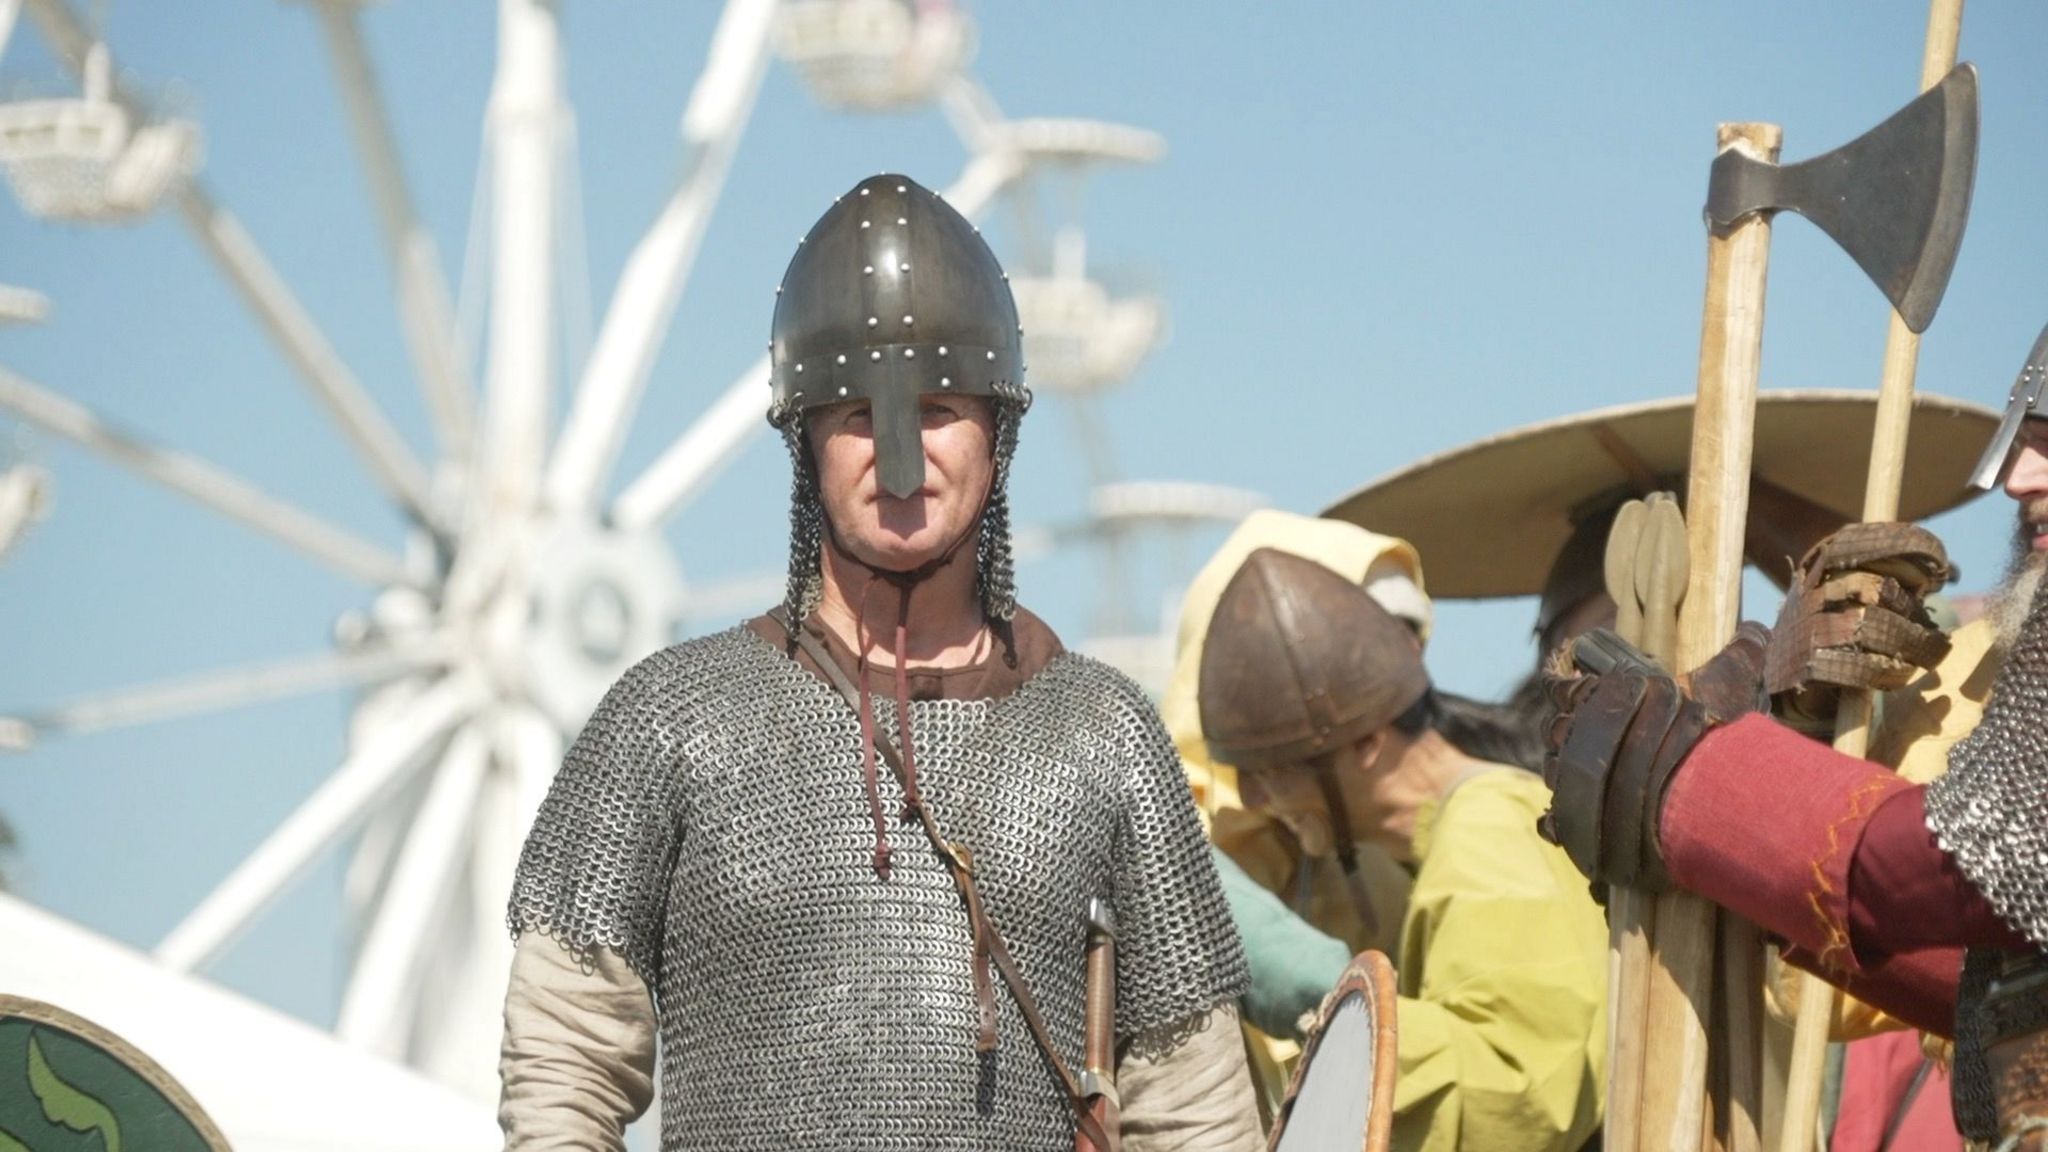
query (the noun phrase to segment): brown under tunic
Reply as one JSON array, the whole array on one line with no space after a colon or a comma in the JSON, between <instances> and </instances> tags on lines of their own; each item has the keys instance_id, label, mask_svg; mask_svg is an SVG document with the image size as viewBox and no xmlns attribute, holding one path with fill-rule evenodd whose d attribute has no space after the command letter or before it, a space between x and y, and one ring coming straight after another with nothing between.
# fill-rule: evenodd
<instances>
[{"instance_id":1,"label":"brown under tunic","mask_svg":"<svg viewBox=\"0 0 2048 1152\"><path fill-rule=\"evenodd\" d=\"M978 663L951 668L911 667L907 669L908 696L912 701L998 699L1009 696L1065 651L1057 635L1039 617L1020 606L1007 629L997 626L990 654ZM858 683L859 661L853 649L822 623L815 612L804 621L804 629L820 640L847 677ZM790 652L792 658L821 679L825 677L806 652L790 643L782 623L768 614L749 619L745 626L765 641ZM893 695L893 670L871 664L869 674L883 676L878 695Z\"/></svg>"}]
</instances>

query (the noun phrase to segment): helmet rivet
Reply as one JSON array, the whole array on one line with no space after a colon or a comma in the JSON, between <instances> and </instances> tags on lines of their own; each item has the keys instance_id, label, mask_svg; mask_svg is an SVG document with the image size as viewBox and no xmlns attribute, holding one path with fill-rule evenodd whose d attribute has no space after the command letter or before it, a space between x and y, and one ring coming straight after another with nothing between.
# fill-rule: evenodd
<instances>
[{"instance_id":1,"label":"helmet rivet","mask_svg":"<svg viewBox=\"0 0 2048 1152\"><path fill-rule=\"evenodd\" d=\"M859 194L864 197L870 195L870 189L864 187L859 190Z\"/></svg>"},{"instance_id":2,"label":"helmet rivet","mask_svg":"<svg viewBox=\"0 0 2048 1152\"><path fill-rule=\"evenodd\" d=\"M867 229L871 226L870 221L862 220L860 226L863 229Z\"/></svg>"},{"instance_id":3,"label":"helmet rivet","mask_svg":"<svg viewBox=\"0 0 2048 1152\"><path fill-rule=\"evenodd\" d=\"M896 221L898 226L907 226L907 219L899 216Z\"/></svg>"},{"instance_id":4,"label":"helmet rivet","mask_svg":"<svg viewBox=\"0 0 2048 1152\"><path fill-rule=\"evenodd\" d=\"M951 384L950 377L941 377L940 384L942 388L949 388Z\"/></svg>"},{"instance_id":5,"label":"helmet rivet","mask_svg":"<svg viewBox=\"0 0 2048 1152\"><path fill-rule=\"evenodd\" d=\"M996 358L996 353L992 350L986 352L986 359L993 362Z\"/></svg>"},{"instance_id":6,"label":"helmet rivet","mask_svg":"<svg viewBox=\"0 0 2048 1152\"><path fill-rule=\"evenodd\" d=\"M872 275L873 271L873 265L866 265L863 269L863 275Z\"/></svg>"},{"instance_id":7,"label":"helmet rivet","mask_svg":"<svg viewBox=\"0 0 2048 1152\"><path fill-rule=\"evenodd\" d=\"M804 366L801 362L795 365L795 373L801 374L804 370Z\"/></svg>"},{"instance_id":8,"label":"helmet rivet","mask_svg":"<svg viewBox=\"0 0 2048 1152\"><path fill-rule=\"evenodd\" d=\"M900 194L908 192L905 185L900 184L896 186L896 192Z\"/></svg>"},{"instance_id":9,"label":"helmet rivet","mask_svg":"<svg viewBox=\"0 0 2048 1152\"><path fill-rule=\"evenodd\" d=\"M848 388L845 386L840 386L837 390L838 395L843 397L848 394Z\"/></svg>"},{"instance_id":10,"label":"helmet rivet","mask_svg":"<svg viewBox=\"0 0 2048 1152\"><path fill-rule=\"evenodd\" d=\"M915 349L906 348L904 351L904 359L915 359Z\"/></svg>"},{"instance_id":11,"label":"helmet rivet","mask_svg":"<svg viewBox=\"0 0 2048 1152\"><path fill-rule=\"evenodd\" d=\"M783 292L783 285L778 284L775 290L775 295L780 296Z\"/></svg>"},{"instance_id":12,"label":"helmet rivet","mask_svg":"<svg viewBox=\"0 0 2048 1152\"><path fill-rule=\"evenodd\" d=\"M1010 278L1007 273L1002 273L1001 278L1005 283L1009 282Z\"/></svg>"},{"instance_id":13,"label":"helmet rivet","mask_svg":"<svg viewBox=\"0 0 2048 1152\"><path fill-rule=\"evenodd\" d=\"M868 319L867 323L870 328L878 327L878 318L872 316Z\"/></svg>"},{"instance_id":14,"label":"helmet rivet","mask_svg":"<svg viewBox=\"0 0 2048 1152\"><path fill-rule=\"evenodd\" d=\"M907 261L900 264L900 270L907 273L911 270L910 265Z\"/></svg>"},{"instance_id":15,"label":"helmet rivet","mask_svg":"<svg viewBox=\"0 0 2048 1152\"><path fill-rule=\"evenodd\" d=\"M871 361L879 362L882 358L883 353L879 350L875 350L870 352Z\"/></svg>"},{"instance_id":16,"label":"helmet rivet","mask_svg":"<svg viewBox=\"0 0 2048 1152\"><path fill-rule=\"evenodd\" d=\"M903 318L903 323L906 325L910 325L914 323L914 317L910 314L905 314Z\"/></svg>"},{"instance_id":17,"label":"helmet rivet","mask_svg":"<svg viewBox=\"0 0 2048 1152\"><path fill-rule=\"evenodd\" d=\"M939 356L944 357L948 355L949 351L948 346L940 345L937 351Z\"/></svg>"},{"instance_id":18,"label":"helmet rivet","mask_svg":"<svg viewBox=\"0 0 2048 1152\"><path fill-rule=\"evenodd\" d=\"M837 355L836 360L838 364L843 365L847 363L847 356L842 353Z\"/></svg>"}]
</instances>

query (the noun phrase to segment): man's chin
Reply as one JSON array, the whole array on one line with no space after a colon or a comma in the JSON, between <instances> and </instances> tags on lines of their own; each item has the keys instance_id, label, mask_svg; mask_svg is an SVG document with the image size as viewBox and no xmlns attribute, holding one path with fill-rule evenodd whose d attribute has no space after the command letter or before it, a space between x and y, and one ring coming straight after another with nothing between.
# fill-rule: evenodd
<instances>
[{"instance_id":1,"label":"man's chin","mask_svg":"<svg viewBox=\"0 0 2048 1152\"><path fill-rule=\"evenodd\" d=\"M922 532L907 537L891 535L885 531L877 536L861 542L858 555L863 562L880 571L903 573L917 570L943 554L943 546L926 538L929 534Z\"/></svg>"}]
</instances>

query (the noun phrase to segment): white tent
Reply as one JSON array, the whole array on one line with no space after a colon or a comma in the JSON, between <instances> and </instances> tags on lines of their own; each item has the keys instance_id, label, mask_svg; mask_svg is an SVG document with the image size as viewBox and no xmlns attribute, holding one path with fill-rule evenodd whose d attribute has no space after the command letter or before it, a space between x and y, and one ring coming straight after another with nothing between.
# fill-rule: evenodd
<instances>
[{"instance_id":1,"label":"white tent","mask_svg":"<svg viewBox=\"0 0 2048 1152\"><path fill-rule=\"evenodd\" d=\"M111 1030L160 1063L205 1109L238 1152L377 1152L489 1150L502 1146L492 1112L406 1069L345 1047L328 1034L203 980L169 971L140 953L14 898L0 896L0 992L46 1001Z\"/></svg>"}]
</instances>

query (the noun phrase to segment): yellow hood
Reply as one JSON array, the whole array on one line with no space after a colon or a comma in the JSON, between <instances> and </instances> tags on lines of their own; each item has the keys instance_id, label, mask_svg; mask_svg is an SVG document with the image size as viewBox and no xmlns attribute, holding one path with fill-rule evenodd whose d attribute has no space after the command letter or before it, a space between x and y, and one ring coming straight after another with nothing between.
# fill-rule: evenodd
<instances>
[{"instance_id":1,"label":"yellow hood","mask_svg":"<svg viewBox=\"0 0 2048 1152\"><path fill-rule=\"evenodd\" d=\"M1227 583L1254 549L1271 548L1309 559L1365 586L1389 612L1414 624L1426 640L1432 615L1417 554L1406 541L1370 532L1349 523L1264 509L1245 519L1192 581L1184 599L1179 620L1174 668L1161 703L1161 714L1185 764L1199 804L1205 814L1237 803L1234 775L1211 762L1200 724L1197 692L1204 641L1217 604Z\"/></svg>"}]
</instances>

